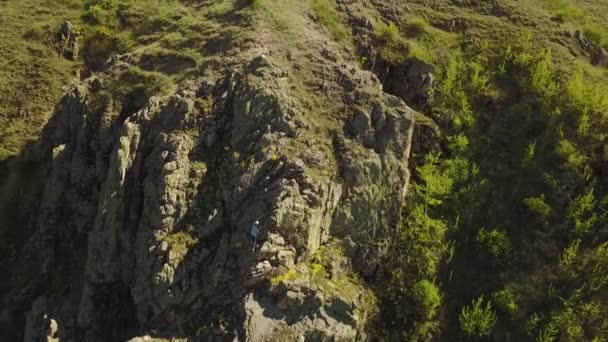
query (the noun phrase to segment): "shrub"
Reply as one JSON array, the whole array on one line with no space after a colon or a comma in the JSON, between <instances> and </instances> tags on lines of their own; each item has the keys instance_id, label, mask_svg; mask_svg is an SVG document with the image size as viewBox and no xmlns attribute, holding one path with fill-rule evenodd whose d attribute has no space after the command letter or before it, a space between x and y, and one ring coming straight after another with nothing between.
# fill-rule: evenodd
<instances>
[{"instance_id":1,"label":"shrub","mask_svg":"<svg viewBox=\"0 0 608 342\"><path fill-rule=\"evenodd\" d=\"M591 40L600 45L606 44L607 37L606 33L602 30L602 28L596 25L592 24L588 24L583 27L583 32L585 36L586 37Z\"/></svg>"},{"instance_id":2,"label":"shrub","mask_svg":"<svg viewBox=\"0 0 608 342\"><path fill-rule=\"evenodd\" d=\"M493 299L497 306L497 308L511 316L513 316L517 314L519 310L516 300L516 298L512 291L508 289L504 289L500 291L493 294Z\"/></svg>"},{"instance_id":3,"label":"shrub","mask_svg":"<svg viewBox=\"0 0 608 342\"><path fill-rule=\"evenodd\" d=\"M466 73L466 67L460 59L451 56L447 64L443 69L440 76L441 81L436 88L439 96L437 98L437 105L445 111L454 113L452 123L456 129L464 127L471 127L475 122L469 97L462 83L462 75Z\"/></svg>"},{"instance_id":4,"label":"shrub","mask_svg":"<svg viewBox=\"0 0 608 342\"><path fill-rule=\"evenodd\" d=\"M477 94L482 94L487 92L490 88L489 84L490 82L489 75L488 77L487 73L482 65L476 62L472 62L469 64L470 74L470 82L469 86L472 93Z\"/></svg>"},{"instance_id":5,"label":"shrub","mask_svg":"<svg viewBox=\"0 0 608 342\"><path fill-rule=\"evenodd\" d=\"M573 21L581 18L584 16L584 12L579 8L573 5L567 5L556 11L555 15L555 19L560 22L563 23L569 21Z\"/></svg>"},{"instance_id":6,"label":"shrub","mask_svg":"<svg viewBox=\"0 0 608 342\"><path fill-rule=\"evenodd\" d=\"M569 141L565 139L563 139L558 142L556 150L557 155L564 159L567 167L573 170L579 169L585 162L585 157L577 151L576 147Z\"/></svg>"},{"instance_id":7,"label":"shrub","mask_svg":"<svg viewBox=\"0 0 608 342\"><path fill-rule=\"evenodd\" d=\"M545 197L543 193L539 196L535 197L528 197L523 200L525 204L531 212L537 215L544 220L551 214L551 208L545 201Z\"/></svg>"},{"instance_id":8,"label":"shrub","mask_svg":"<svg viewBox=\"0 0 608 342\"><path fill-rule=\"evenodd\" d=\"M424 312L425 317L429 319L435 316L438 308L441 303L441 295L438 287L433 283L425 279L423 279L415 284L413 287L413 297L416 301L422 308Z\"/></svg>"},{"instance_id":9,"label":"shrub","mask_svg":"<svg viewBox=\"0 0 608 342\"><path fill-rule=\"evenodd\" d=\"M430 28L430 26L426 20L422 18L415 18L410 22L408 24L408 33L412 36L417 36L422 35L429 32Z\"/></svg>"},{"instance_id":10,"label":"shrub","mask_svg":"<svg viewBox=\"0 0 608 342\"><path fill-rule=\"evenodd\" d=\"M50 27L48 23L42 23L36 22L38 23L33 23L30 29L25 33L24 37L29 39L38 40L43 40L51 35L50 32L51 31Z\"/></svg>"},{"instance_id":11,"label":"shrub","mask_svg":"<svg viewBox=\"0 0 608 342\"><path fill-rule=\"evenodd\" d=\"M492 308L491 301L487 301L484 306L483 294L476 300L472 301L471 305L463 307L459 317L460 327L467 335L481 337L490 335L496 322L496 314Z\"/></svg>"},{"instance_id":12,"label":"shrub","mask_svg":"<svg viewBox=\"0 0 608 342\"><path fill-rule=\"evenodd\" d=\"M469 141L466 135L462 134L447 137L448 145L448 150L452 153L456 154L457 155L466 153L468 149L469 145Z\"/></svg>"},{"instance_id":13,"label":"shrub","mask_svg":"<svg viewBox=\"0 0 608 342\"><path fill-rule=\"evenodd\" d=\"M566 96L562 99L564 107L568 108L578 114L578 130L579 134L583 134L587 133L590 127L590 119L591 115L608 110L608 87L597 85L585 79L583 71L579 68L572 76L568 78L564 87Z\"/></svg>"},{"instance_id":14,"label":"shrub","mask_svg":"<svg viewBox=\"0 0 608 342\"><path fill-rule=\"evenodd\" d=\"M598 219L594 209L596 204L593 188L589 188L585 193L578 196L573 200L570 203L568 208L567 217L572 220L575 232L580 235L585 235L589 233Z\"/></svg>"},{"instance_id":15,"label":"shrub","mask_svg":"<svg viewBox=\"0 0 608 342\"><path fill-rule=\"evenodd\" d=\"M525 166L527 165L533 160L536 153L536 140L534 140L534 141L526 146L523 161L523 165Z\"/></svg>"},{"instance_id":16,"label":"shrub","mask_svg":"<svg viewBox=\"0 0 608 342\"><path fill-rule=\"evenodd\" d=\"M481 229L477 235L477 240L492 256L496 258L500 258L508 254L511 250L511 243L505 232L494 229L489 231L485 229Z\"/></svg>"},{"instance_id":17,"label":"shrub","mask_svg":"<svg viewBox=\"0 0 608 342\"><path fill-rule=\"evenodd\" d=\"M93 24L97 24L114 26L116 23L116 10L120 4L120 0L88 0L85 4L86 13L85 17Z\"/></svg>"},{"instance_id":18,"label":"shrub","mask_svg":"<svg viewBox=\"0 0 608 342\"><path fill-rule=\"evenodd\" d=\"M541 96L541 100L543 100L547 103L550 103L552 97L557 90L557 84L553 72L554 69L550 50L544 49L537 57L533 64L530 66L529 75L531 90Z\"/></svg>"},{"instance_id":19,"label":"shrub","mask_svg":"<svg viewBox=\"0 0 608 342\"><path fill-rule=\"evenodd\" d=\"M572 275L577 274L573 267L578 255L581 242L580 238L576 240L572 241L570 245L563 250L561 254L559 259L561 268L567 271Z\"/></svg>"},{"instance_id":20,"label":"shrub","mask_svg":"<svg viewBox=\"0 0 608 342\"><path fill-rule=\"evenodd\" d=\"M421 44L415 41L409 41L406 46L407 56L410 57L414 57L427 62L431 64L434 59L433 54L426 48Z\"/></svg>"},{"instance_id":21,"label":"shrub","mask_svg":"<svg viewBox=\"0 0 608 342\"><path fill-rule=\"evenodd\" d=\"M130 44L125 35L119 34L109 27L104 26L100 26L94 28L87 36L84 43L83 58L86 64L93 69L98 69L103 66L108 59L113 55L123 53L127 50Z\"/></svg>"},{"instance_id":22,"label":"shrub","mask_svg":"<svg viewBox=\"0 0 608 342\"><path fill-rule=\"evenodd\" d=\"M388 45L394 44L398 42L401 38L399 30L397 26L392 22L387 23L380 23L376 28L376 33L375 31L376 36L383 44Z\"/></svg>"},{"instance_id":23,"label":"shrub","mask_svg":"<svg viewBox=\"0 0 608 342\"><path fill-rule=\"evenodd\" d=\"M299 278L301 276L300 275L297 270L293 269L289 269L289 270L283 273L273 277L270 280L272 285L275 286L279 284L284 282L288 282Z\"/></svg>"}]
</instances>

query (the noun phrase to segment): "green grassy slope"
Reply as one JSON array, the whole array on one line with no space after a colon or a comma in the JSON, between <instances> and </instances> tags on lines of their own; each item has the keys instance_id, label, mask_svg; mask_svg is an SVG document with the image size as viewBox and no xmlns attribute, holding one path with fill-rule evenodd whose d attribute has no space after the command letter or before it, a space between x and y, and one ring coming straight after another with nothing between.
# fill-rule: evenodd
<instances>
[{"instance_id":1,"label":"green grassy slope","mask_svg":"<svg viewBox=\"0 0 608 342\"><path fill-rule=\"evenodd\" d=\"M35 138L62 92L62 88L74 77L75 63L59 57L55 42L56 35L64 19L77 23L82 12L82 0L62 0L51 3L40 0L11 0L0 2L0 160L19 153L25 144Z\"/></svg>"}]
</instances>

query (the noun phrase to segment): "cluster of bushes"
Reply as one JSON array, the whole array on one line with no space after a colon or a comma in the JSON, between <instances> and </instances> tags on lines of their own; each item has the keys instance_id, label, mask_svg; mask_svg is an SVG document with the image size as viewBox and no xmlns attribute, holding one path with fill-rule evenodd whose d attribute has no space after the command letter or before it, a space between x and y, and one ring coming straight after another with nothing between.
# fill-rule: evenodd
<instances>
[{"instance_id":1,"label":"cluster of bushes","mask_svg":"<svg viewBox=\"0 0 608 342\"><path fill-rule=\"evenodd\" d=\"M110 56L126 52L132 44L129 38L128 32L122 31L118 17L118 11L121 4L120 0L87 0L85 4L85 13L84 18L88 24L84 33L85 37L83 53L83 58L87 66L95 70L103 66Z\"/></svg>"},{"instance_id":2,"label":"cluster of bushes","mask_svg":"<svg viewBox=\"0 0 608 342\"><path fill-rule=\"evenodd\" d=\"M415 305L419 310L395 309L396 325L405 325L404 335L411 339L425 339L442 331L447 336L487 337L500 338L509 334L541 341L594 339L602 340L608 337L607 306L608 276L601 275L608 263L605 240L608 236L608 179L603 171L608 161L605 147L608 139L608 88L587 77L585 65L574 69L562 69L553 60L553 51L536 46L531 35L525 34L516 38L510 46L493 46L483 42L469 46L438 64L440 71L434 91L433 116L447 119L442 128L445 134L440 150L415 158L417 164L400 234L395 238L392 259L388 266L393 270L387 297L398 304L397 308ZM387 42L399 40L398 30L388 24L377 35ZM444 306L448 314L442 322L437 314ZM470 280L474 278L478 288L470 290Z\"/></svg>"}]
</instances>

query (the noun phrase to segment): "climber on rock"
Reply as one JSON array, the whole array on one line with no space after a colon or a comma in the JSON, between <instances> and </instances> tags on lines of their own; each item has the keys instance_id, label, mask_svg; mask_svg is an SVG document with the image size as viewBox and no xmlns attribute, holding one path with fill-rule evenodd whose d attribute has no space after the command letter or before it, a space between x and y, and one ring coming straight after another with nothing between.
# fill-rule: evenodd
<instances>
[{"instance_id":1,"label":"climber on rock","mask_svg":"<svg viewBox=\"0 0 608 342\"><path fill-rule=\"evenodd\" d=\"M253 247L252 249L254 252L257 244L257 239L260 232L260 224L258 220L256 220L252 225L249 232L249 235L253 242Z\"/></svg>"}]
</instances>

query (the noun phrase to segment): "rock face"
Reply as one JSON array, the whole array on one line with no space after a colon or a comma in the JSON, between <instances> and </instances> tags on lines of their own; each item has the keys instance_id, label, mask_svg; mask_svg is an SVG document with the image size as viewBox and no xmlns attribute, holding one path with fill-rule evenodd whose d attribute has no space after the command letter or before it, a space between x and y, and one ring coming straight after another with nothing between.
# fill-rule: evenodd
<instances>
[{"instance_id":1,"label":"rock face","mask_svg":"<svg viewBox=\"0 0 608 342\"><path fill-rule=\"evenodd\" d=\"M608 52L597 43L587 38L582 32L577 30L574 34L575 39L583 51L589 54L591 64L603 67L608 67Z\"/></svg>"},{"instance_id":2,"label":"rock face","mask_svg":"<svg viewBox=\"0 0 608 342\"><path fill-rule=\"evenodd\" d=\"M345 115L335 117L335 127L323 134L316 133L312 109L303 105L290 86L299 77L290 64L262 53L246 55L222 72L209 72L184 82L172 96L150 98L146 105L133 112L119 112L120 104L110 102L98 107L99 86L106 81L101 74L70 87L35 149L49 168L35 226L37 231L25 247L33 265L48 279L62 280L60 289L45 296L37 294L27 317L25 340L97 341L144 340L166 337L190 337L199 340L265 341L270 340L364 340L365 317L373 308L373 295L349 274L373 275L379 258L373 242L387 235L398 223L409 177L407 164L413 128L413 112L400 98L382 93L378 79L319 43L326 90L339 89L345 96ZM259 246L253 246L246 232L255 220L262 222ZM64 24L63 42L75 41L71 29ZM425 69L421 65L407 75L418 81ZM317 142L306 147L302 139L316 134ZM109 70L127 63L117 57Z\"/></svg>"},{"instance_id":3,"label":"rock face","mask_svg":"<svg viewBox=\"0 0 608 342\"><path fill-rule=\"evenodd\" d=\"M77 60L79 53L79 42L78 38L79 34L74 29L73 25L68 21L64 21L57 35L57 42L59 47L59 51L63 57L72 60Z\"/></svg>"},{"instance_id":4,"label":"rock face","mask_svg":"<svg viewBox=\"0 0 608 342\"><path fill-rule=\"evenodd\" d=\"M397 96L417 110L424 112L429 112L432 99L432 95L431 90L435 79L434 75L435 71L433 66L415 57L407 59L399 65L388 65L380 67L380 71L386 91L391 94Z\"/></svg>"}]
</instances>

